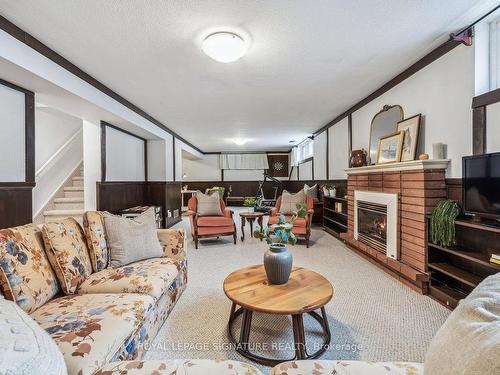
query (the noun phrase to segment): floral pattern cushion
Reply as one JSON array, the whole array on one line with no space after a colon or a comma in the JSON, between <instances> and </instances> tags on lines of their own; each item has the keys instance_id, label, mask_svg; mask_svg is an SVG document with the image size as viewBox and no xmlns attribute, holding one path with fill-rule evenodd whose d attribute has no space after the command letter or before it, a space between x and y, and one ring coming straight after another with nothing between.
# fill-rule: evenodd
<instances>
[{"instance_id":1,"label":"floral pattern cushion","mask_svg":"<svg viewBox=\"0 0 500 375\"><path fill-rule=\"evenodd\" d=\"M107 268L109 261L109 251L105 234L104 222L100 212L94 211L86 211L83 216L83 224L88 246L90 258L92 263L93 271L98 272Z\"/></svg>"},{"instance_id":2,"label":"floral pattern cushion","mask_svg":"<svg viewBox=\"0 0 500 375\"><path fill-rule=\"evenodd\" d=\"M46 330L56 342L64 356L69 375L85 375L93 373L111 360L127 340L138 328L143 322L147 313L152 309L153 299L147 295L129 294L96 294L94 295L81 295L67 296L50 301L31 314L32 318Z\"/></svg>"},{"instance_id":3,"label":"floral pattern cushion","mask_svg":"<svg viewBox=\"0 0 500 375\"><path fill-rule=\"evenodd\" d=\"M81 227L75 219L68 218L62 221L46 223L42 229L45 246L48 258L60 282L62 289L65 294L74 294L81 283L92 274L92 267L84 235Z\"/></svg>"},{"instance_id":4,"label":"floral pattern cushion","mask_svg":"<svg viewBox=\"0 0 500 375\"><path fill-rule=\"evenodd\" d=\"M238 361L228 360L207 360L197 359L195 360L160 360L115 362L108 364L94 374L97 375L194 375L263 375L260 371L252 365Z\"/></svg>"},{"instance_id":5,"label":"floral pattern cushion","mask_svg":"<svg viewBox=\"0 0 500 375\"><path fill-rule=\"evenodd\" d=\"M160 243L163 249L164 256L170 258L181 261L186 258L186 238L184 229L158 229L157 233Z\"/></svg>"},{"instance_id":6,"label":"floral pattern cushion","mask_svg":"<svg viewBox=\"0 0 500 375\"><path fill-rule=\"evenodd\" d=\"M133 293L148 294L156 300L165 292L179 273L180 264L172 259L166 258L152 258L125 266L118 268L110 268L93 274L80 285L77 291L79 294L112 293Z\"/></svg>"},{"instance_id":7,"label":"floral pattern cushion","mask_svg":"<svg viewBox=\"0 0 500 375\"><path fill-rule=\"evenodd\" d=\"M311 374L318 375L410 375L423 375L423 364L410 362L381 362L355 361L315 360L302 360L300 361L291 361L282 363L278 365L271 370L270 375L307 375Z\"/></svg>"},{"instance_id":8,"label":"floral pattern cushion","mask_svg":"<svg viewBox=\"0 0 500 375\"><path fill-rule=\"evenodd\" d=\"M59 285L43 249L41 234L36 225L30 224L22 226L0 230L0 289L6 298L16 302L23 310L29 313L35 310L54 297L59 292Z\"/></svg>"}]
</instances>

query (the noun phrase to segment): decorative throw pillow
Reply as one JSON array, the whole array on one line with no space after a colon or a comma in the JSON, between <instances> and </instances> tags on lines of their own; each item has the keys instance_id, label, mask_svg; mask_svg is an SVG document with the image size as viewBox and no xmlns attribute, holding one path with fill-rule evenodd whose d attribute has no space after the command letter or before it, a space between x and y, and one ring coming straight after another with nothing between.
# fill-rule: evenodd
<instances>
[{"instance_id":1,"label":"decorative throw pillow","mask_svg":"<svg viewBox=\"0 0 500 375\"><path fill-rule=\"evenodd\" d=\"M304 191L306 195L306 196L310 196L311 198L316 199L318 198L318 188L317 184L316 184L311 187L309 187L306 183L304 186Z\"/></svg>"},{"instance_id":2,"label":"decorative throw pillow","mask_svg":"<svg viewBox=\"0 0 500 375\"><path fill-rule=\"evenodd\" d=\"M117 268L138 261L151 258L159 258L163 256L163 251L156 232L156 226L155 213L153 207L135 218L126 218L108 213L103 213L106 233L110 254L110 267Z\"/></svg>"},{"instance_id":3,"label":"decorative throw pillow","mask_svg":"<svg viewBox=\"0 0 500 375\"><path fill-rule=\"evenodd\" d=\"M439 330L431 342L425 358L424 369L426 375L484 374L500 374L500 272L485 279L463 300L458 305Z\"/></svg>"},{"instance_id":4,"label":"decorative throw pillow","mask_svg":"<svg viewBox=\"0 0 500 375\"><path fill-rule=\"evenodd\" d=\"M0 289L6 298L15 302L26 312L31 313L54 297L59 292L59 285L43 249L43 244L40 231L34 223L22 226L0 230Z\"/></svg>"},{"instance_id":5,"label":"decorative throw pillow","mask_svg":"<svg viewBox=\"0 0 500 375\"><path fill-rule=\"evenodd\" d=\"M289 193L288 191L284 190L282 196L280 208L280 213L286 215L290 215L297 211L297 204L305 204L306 200L306 196L304 190L300 190L298 193L294 194Z\"/></svg>"},{"instance_id":6,"label":"decorative throw pillow","mask_svg":"<svg viewBox=\"0 0 500 375\"><path fill-rule=\"evenodd\" d=\"M96 273L108 267L109 259L109 251L106 239L104 225L104 220L100 212L94 211L89 211L84 213L83 218L83 224L89 250L89 253L93 269Z\"/></svg>"},{"instance_id":7,"label":"decorative throw pillow","mask_svg":"<svg viewBox=\"0 0 500 375\"><path fill-rule=\"evenodd\" d=\"M208 195L204 194L200 191L196 191L197 205L197 214L200 216L223 216L220 203L220 197L218 192L214 192L212 195Z\"/></svg>"},{"instance_id":8,"label":"decorative throw pillow","mask_svg":"<svg viewBox=\"0 0 500 375\"><path fill-rule=\"evenodd\" d=\"M58 222L52 222L44 224L42 231L43 237L48 258L60 282L62 289L65 294L74 294L79 286L86 278L92 274L92 267L85 238L82 229L77 221L73 218L68 218Z\"/></svg>"},{"instance_id":9,"label":"decorative throw pillow","mask_svg":"<svg viewBox=\"0 0 500 375\"><path fill-rule=\"evenodd\" d=\"M2 332L2 340L0 350L0 374L19 374L28 375L32 374L45 375L60 375L67 374L67 368L62 354L57 345L52 339L48 333L14 303L6 300L0 296L0 332Z\"/></svg>"}]
</instances>

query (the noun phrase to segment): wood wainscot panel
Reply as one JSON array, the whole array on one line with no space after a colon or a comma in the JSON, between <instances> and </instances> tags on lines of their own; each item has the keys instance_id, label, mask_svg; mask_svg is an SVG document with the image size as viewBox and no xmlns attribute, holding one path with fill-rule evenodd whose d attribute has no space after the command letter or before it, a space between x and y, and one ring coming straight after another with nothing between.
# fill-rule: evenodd
<instances>
[{"instance_id":1,"label":"wood wainscot panel","mask_svg":"<svg viewBox=\"0 0 500 375\"><path fill-rule=\"evenodd\" d=\"M108 211L117 215L122 210L127 208L146 205L147 203L146 199L148 183L138 181L134 182L125 182L97 182L97 210L102 211Z\"/></svg>"},{"instance_id":2,"label":"wood wainscot panel","mask_svg":"<svg viewBox=\"0 0 500 375\"><path fill-rule=\"evenodd\" d=\"M0 229L8 228L27 224L32 222L32 190L36 184L32 183L21 182L19 183L0 183Z\"/></svg>"}]
</instances>

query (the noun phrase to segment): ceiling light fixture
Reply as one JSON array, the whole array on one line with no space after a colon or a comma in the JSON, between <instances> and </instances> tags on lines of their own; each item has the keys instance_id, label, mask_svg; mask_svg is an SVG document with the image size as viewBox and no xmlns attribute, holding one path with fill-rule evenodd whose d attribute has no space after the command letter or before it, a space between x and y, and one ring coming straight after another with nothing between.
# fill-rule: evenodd
<instances>
[{"instance_id":1,"label":"ceiling light fixture","mask_svg":"<svg viewBox=\"0 0 500 375\"><path fill-rule=\"evenodd\" d=\"M219 62L228 63L236 61L245 54L247 47L245 42L239 35L229 32L217 32L207 36L204 40L202 46L203 52L213 59Z\"/></svg>"},{"instance_id":2,"label":"ceiling light fixture","mask_svg":"<svg viewBox=\"0 0 500 375\"><path fill-rule=\"evenodd\" d=\"M248 139L242 138L233 138L232 140L235 144L240 146L245 145L248 141Z\"/></svg>"}]
</instances>

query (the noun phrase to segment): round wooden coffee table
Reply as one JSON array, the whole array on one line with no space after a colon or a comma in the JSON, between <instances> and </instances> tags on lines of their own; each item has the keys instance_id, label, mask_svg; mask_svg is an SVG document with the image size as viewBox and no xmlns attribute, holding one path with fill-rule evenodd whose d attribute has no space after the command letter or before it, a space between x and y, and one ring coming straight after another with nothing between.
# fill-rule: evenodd
<instances>
[{"instance_id":1,"label":"round wooden coffee table","mask_svg":"<svg viewBox=\"0 0 500 375\"><path fill-rule=\"evenodd\" d=\"M239 214L241 221L241 233L242 231L241 241L244 241L244 229L246 221L248 221L250 225L250 237L253 237L253 225L255 220L257 220L261 228L262 228L263 224L263 218L264 214L260 212L240 212Z\"/></svg>"},{"instance_id":2,"label":"round wooden coffee table","mask_svg":"<svg viewBox=\"0 0 500 375\"><path fill-rule=\"evenodd\" d=\"M273 285L268 282L263 265L257 265L238 270L228 275L224 281L223 287L226 295L232 302L228 326L228 336L238 352L245 357L266 366L274 366L284 361L271 358L267 358L251 353L249 349L249 339L253 312L282 315L292 315L292 320L294 341L295 357L289 360L311 359L319 357L327 348L331 339L329 327L324 307L331 299L333 295L333 288L330 282L318 273L301 267L293 267L288 283L281 285ZM307 353L305 342L305 334L303 320L303 313L307 313L312 317L322 326L324 339L320 349L311 354ZM239 340L232 335L232 327L236 317L243 313ZM321 315L313 310L321 309Z\"/></svg>"}]
</instances>

